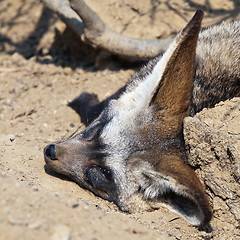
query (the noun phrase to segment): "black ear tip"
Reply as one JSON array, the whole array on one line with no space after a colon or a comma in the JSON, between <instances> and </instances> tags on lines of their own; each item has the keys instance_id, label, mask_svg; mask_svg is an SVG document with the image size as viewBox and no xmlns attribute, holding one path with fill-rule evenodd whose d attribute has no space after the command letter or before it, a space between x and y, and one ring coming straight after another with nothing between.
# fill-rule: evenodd
<instances>
[{"instance_id":1,"label":"black ear tip","mask_svg":"<svg viewBox=\"0 0 240 240\"><path fill-rule=\"evenodd\" d=\"M210 233L214 231L214 230L210 224L211 223L206 223L208 224L200 226L197 228L201 231L205 231L206 233Z\"/></svg>"},{"instance_id":2,"label":"black ear tip","mask_svg":"<svg viewBox=\"0 0 240 240\"><path fill-rule=\"evenodd\" d=\"M198 9L195 14L200 15L202 15L203 17L204 13L202 10Z\"/></svg>"},{"instance_id":3,"label":"black ear tip","mask_svg":"<svg viewBox=\"0 0 240 240\"><path fill-rule=\"evenodd\" d=\"M192 19L192 20L199 21L197 22L202 21L204 14L205 13L201 10L197 10L194 15Z\"/></svg>"},{"instance_id":4,"label":"black ear tip","mask_svg":"<svg viewBox=\"0 0 240 240\"><path fill-rule=\"evenodd\" d=\"M202 224L200 225L203 227L208 226L210 221L212 218L213 214L212 209L208 208L205 208L204 211L205 218Z\"/></svg>"},{"instance_id":5,"label":"black ear tip","mask_svg":"<svg viewBox=\"0 0 240 240\"><path fill-rule=\"evenodd\" d=\"M186 37L190 36L198 36L198 34L200 30L203 17L204 13L202 10L197 10L192 18L188 23L183 30L182 29L181 35ZM189 37L191 38L193 37Z\"/></svg>"}]
</instances>

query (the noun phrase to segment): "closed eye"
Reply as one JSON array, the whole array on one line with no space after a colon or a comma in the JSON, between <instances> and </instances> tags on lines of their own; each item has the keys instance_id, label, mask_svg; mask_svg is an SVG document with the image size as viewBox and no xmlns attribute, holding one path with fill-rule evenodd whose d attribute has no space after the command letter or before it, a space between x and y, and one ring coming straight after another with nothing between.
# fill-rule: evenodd
<instances>
[{"instance_id":1,"label":"closed eye","mask_svg":"<svg viewBox=\"0 0 240 240\"><path fill-rule=\"evenodd\" d=\"M112 175L111 176L111 171L109 170L98 166L98 169L99 171L106 180L111 181Z\"/></svg>"},{"instance_id":2,"label":"closed eye","mask_svg":"<svg viewBox=\"0 0 240 240\"><path fill-rule=\"evenodd\" d=\"M112 174L110 170L106 168L93 164L87 168L86 175L88 183L93 187L98 190L100 190L107 193L111 193L115 187Z\"/></svg>"}]
</instances>

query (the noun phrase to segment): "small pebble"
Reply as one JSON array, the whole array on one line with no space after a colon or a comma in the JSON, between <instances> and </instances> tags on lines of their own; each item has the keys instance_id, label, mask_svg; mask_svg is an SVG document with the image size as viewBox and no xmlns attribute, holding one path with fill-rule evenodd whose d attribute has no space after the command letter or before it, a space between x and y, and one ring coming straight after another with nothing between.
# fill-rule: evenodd
<instances>
[{"instance_id":1,"label":"small pebble","mask_svg":"<svg viewBox=\"0 0 240 240\"><path fill-rule=\"evenodd\" d=\"M44 48L43 46L42 50L42 54L45 55L47 55L49 53L49 49L48 48Z\"/></svg>"},{"instance_id":2,"label":"small pebble","mask_svg":"<svg viewBox=\"0 0 240 240\"><path fill-rule=\"evenodd\" d=\"M12 146L13 142L15 139L15 135L11 134L7 135L2 135L0 138L0 142L3 142L5 146Z\"/></svg>"},{"instance_id":3,"label":"small pebble","mask_svg":"<svg viewBox=\"0 0 240 240\"><path fill-rule=\"evenodd\" d=\"M33 223L29 223L28 226L29 229L39 229L41 227L42 223L40 222L31 222Z\"/></svg>"},{"instance_id":4,"label":"small pebble","mask_svg":"<svg viewBox=\"0 0 240 240\"><path fill-rule=\"evenodd\" d=\"M75 204L74 205L73 203L72 208L76 208L80 205L77 203Z\"/></svg>"},{"instance_id":5,"label":"small pebble","mask_svg":"<svg viewBox=\"0 0 240 240\"><path fill-rule=\"evenodd\" d=\"M11 134L10 135L9 133L8 138L12 143L15 139L15 135Z\"/></svg>"},{"instance_id":6,"label":"small pebble","mask_svg":"<svg viewBox=\"0 0 240 240\"><path fill-rule=\"evenodd\" d=\"M50 239L51 240L70 240L71 236L71 232L69 227L65 225L57 225L56 227L55 225L54 231Z\"/></svg>"},{"instance_id":7,"label":"small pebble","mask_svg":"<svg viewBox=\"0 0 240 240\"><path fill-rule=\"evenodd\" d=\"M63 70L64 74L69 75L73 74L73 72L72 68L68 67L65 67Z\"/></svg>"},{"instance_id":8,"label":"small pebble","mask_svg":"<svg viewBox=\"0 0 240 240\"><path fill-rule=\"evenodd\" d=\"M23 224L23 221L21 219L13 217L14 216L10 216L8 220L8 222L12 225L19 225Z\"/></svg>"}]
</instances>

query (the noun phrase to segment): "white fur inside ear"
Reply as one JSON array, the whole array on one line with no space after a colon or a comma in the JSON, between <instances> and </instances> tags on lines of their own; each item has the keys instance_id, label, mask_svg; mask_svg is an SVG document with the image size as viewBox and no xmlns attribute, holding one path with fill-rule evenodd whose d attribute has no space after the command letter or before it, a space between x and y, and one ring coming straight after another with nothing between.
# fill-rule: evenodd
<instances>
[{"instance_id":1,"label":"white fur inside ear","mask_svg":"<svg viewBox=\"0 0 240 240\"><path fill-rule=\"evenodd\" d=\"M148 178L153 179L147 185L143 186L143 189L145 189L144 193L144 197L147 199L152 199L157 197L171 190L174 192L179 192L179 188L176 187L177 183L175 179L169 176L166 176L158 172L152 171L147 171L142 174L146 175Z\"/></svg>"},{"instance_id":2,"label":"white fur inside ear","mask_svg":"<svg viewBox=\"0 0 240 240\"><path fill-rule=\"evenodd\" d=\"M177 183L177 181L173 178L169 176L165 176L165 175L158 172L152 171L147 171L143 173L152 180L147 185L143 186L144 192L144 198L147 199L153 199L158 197L163 194L168 192L171 191L175 193L180 196L186 197L190 200L191 198L186 192L186 188L183 186ZM198 207L195 209L195 213L190 216L186 214L184 214L184 211L178 211L173 205L166 203L162 203L162 205L166 207L171 211L178 214L184 218L191 224L195 226L197 226L201 225L201 224L204 219L204 215ZM192 201L196 201L192 200L191 201Z\"/></svg>"},{"instance_id":3,"label":"white fur inside ear","mask_svg":"<svg viewBox=\"0 0 240 240\"><path fill-rule=\"evenodd\" d=\"M136 113L138 113L148 106L162 78L163 74L172 55L178 45L176 39L170 45L168 49L153 68L151 72L142 80L137 79L131 82L127 87L126 92L121 95L117 102L116 108L121 111L126 111Z\"/></svg>"}]
</instances>

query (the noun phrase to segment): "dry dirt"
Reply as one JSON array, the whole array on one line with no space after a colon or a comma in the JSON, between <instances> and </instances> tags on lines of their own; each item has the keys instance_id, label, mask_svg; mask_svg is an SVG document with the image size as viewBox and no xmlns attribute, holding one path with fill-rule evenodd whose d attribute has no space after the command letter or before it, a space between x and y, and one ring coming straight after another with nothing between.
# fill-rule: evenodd
<instances>
[{"instance_id":1,"label":"dry dirt","mask_svg":"<svg viewBox=\"0 0 240 240\"><path fill-rule=\"evenodd\" d=\"M239 227L224 219L224 214L212 220L212 231L201 231L191 226L183 219L163 208L158 211L141 213L128 215L119 211L115 205L96 197L73 182L55 175L45 167L42 151L48 143L71 135L81 125L79 116L66 104L84 92L97 93L100 99L107 97L124 84L134 70L128 64L78 42L75 37L56 16L43 7L42 3L37 0L1 0L0 5L0 194L0 240L27 239L50 239L54 240L75 239L229 239L240 239ZM185 1L181 0L161 1L112 0L98 1L88 0L87 2L101 17L112 28L129 36L150 38L174 36L187 22L199 7L206 12L203 24L205 26L227 20L240 19L240 2L236 0L193 0Z\"/></svg>"}]
</instances>

